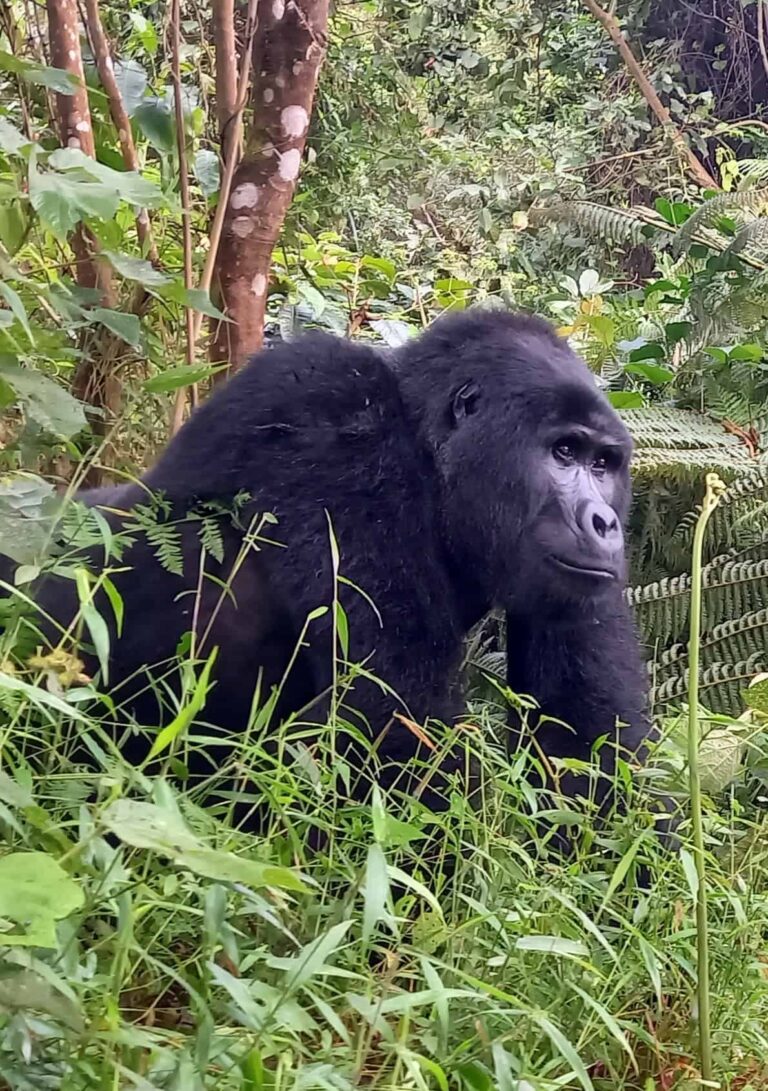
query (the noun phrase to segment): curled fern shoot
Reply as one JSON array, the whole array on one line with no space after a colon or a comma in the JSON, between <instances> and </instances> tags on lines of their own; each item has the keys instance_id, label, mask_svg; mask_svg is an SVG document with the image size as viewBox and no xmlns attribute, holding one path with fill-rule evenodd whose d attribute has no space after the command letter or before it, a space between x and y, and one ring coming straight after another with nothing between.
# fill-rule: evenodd
<instances>
[{"instance_id":1,"label":"curled fern shoot","mask_svg":"<svg viewBox=\"0 0 768 1091\"><path fill-rule=\"evenodd\" d=\"M726 489L724 482L714 472L706 475L706 491L694 534L691 585L689 662L689 693L688 754L692 825L697 882L696 903L698 969L698 1011L701 1076L704 1081L713 1081L710 1005L706 871L705 863L699 761L699 736L698 715L703 543L707 524Z\"/></svg>"}]
</instances>

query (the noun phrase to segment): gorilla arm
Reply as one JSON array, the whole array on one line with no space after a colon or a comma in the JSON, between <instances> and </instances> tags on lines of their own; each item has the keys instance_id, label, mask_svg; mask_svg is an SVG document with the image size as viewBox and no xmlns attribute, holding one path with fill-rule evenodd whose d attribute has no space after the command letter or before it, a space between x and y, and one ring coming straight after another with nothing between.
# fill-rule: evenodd
<instances>
[{"instance_id":1,"label":"gorilla arm","mask_svg":"<svg viewBox=\"0 0 768 1091\"><path fill-rule=\"evenodd\" d=\"M534 750L548 759L573 758L589 763L595 742L605 739L599 749L600 783L591 793L604 808L613 798L611 779L615 773L617 753L626 760L643 762L650 728L647 700L647 676L637 640L632 614L619 585L587 603L582 611L574 610L561 619L507 615L508 684L517 695L535 694L540 709L529 717L528 727L535 739ZM590 795L589 778L569 771L559 776L554 770L559 789L568 798ZM511 723L513 738L520 742L523 727L516 712Z\"/></svg>"}]
</instances>

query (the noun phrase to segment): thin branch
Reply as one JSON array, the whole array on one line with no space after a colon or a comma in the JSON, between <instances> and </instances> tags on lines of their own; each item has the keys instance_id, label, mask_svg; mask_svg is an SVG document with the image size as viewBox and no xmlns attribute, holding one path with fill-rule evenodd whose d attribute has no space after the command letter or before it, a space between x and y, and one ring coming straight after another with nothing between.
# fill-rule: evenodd
<instances>
[{"instance_id":1,"label":"thin branch","mask_svg":"<svg viewBox=\"0 0 768 1091\"><path fill-rule=\"evenodd\" d=\"M675 125L668 110L663 104L650 81L636 59L614 15L600 7L596 0L583 0L585 6L600 23L611 38L647 103L661 124L668 133L674 145L687 164L690 174L702 187L719 190L720 186L691 150L682 133Z\"/></svg>"},{"instance_id":2,"label":"thin branch","mask_svg":"<svg viewBox=\"0 0 768 1091\"><path fill-rule=\"evenodd\" d=\"M182 207L184 274L185 288L189 291L193 285L192 240L191 227L191 208L186 148L180 67L180 0L172 0L171 13L172 78L173 85L181 203ZM194 363L195 353L194 321L192 308L185 306L186 326L186 340L185 353L187 365L191 367ZM178 431L182 424L185 400L177 395L174 406L171 428L172 435ZM193 402L196 402L196 387L193 391Z\"/></svg>"},{"instance_id":3,"label":"thin branch","mask_svg":"<svg viewBox=\"0 0 768 1091\"><path fill-rule=\"evenodd\" d=\"M249 0L246 28L246 40L242 51L234 111L226 123L230 135L226 144L222 139L223 165L217 205L210 231L209 245L199 284L200 289L208 294L211 285L233 179L241 154L244 109L248 99L250 83L252 50L253 40L258 24L257 16L258 0ZM186 400L186 389L182 386L176 396L171 431L172 436L181 427ZM193 312L191 343L196 346L202 326L203 316L201 312ZM216 65L226 62L216 54Z\"/></svg>"},{"instance_id":4,"label":"thin branch","mask_svg":"<svg viewBox=\"0 0 768 1091\"><path fill-rule=\"evenodd\" d=\"M123 160L128 170L140 172L140 165L133 138L130 120L116 79L110 47L101 21L99 0L84 0L86 15L85 25L91 44L100 79L108 98L110 113L118 134ZM137 234L144 254L154 263L159 259L153 238L147 209L139 209L136 218Z\"/></svg>"},{"instance_id":5,"label":"thin branch","mask_svg":"<svg viewBox=\"0 0 768 1091\"><path fill-rule=\"evenodd\" d=\"M241 154L244 110L249 97L253 40L258 26L257 13L259 0L249 0L246 28L246 39L241 57L241 62L237 89L236 108L228 123L231 135L224 161L224 168L221 179L219 197L210 233L210 243L199 286L207 292L211 285L233 179ZM196 316L196 339L199 334L203 317L199 312Z\"/></svg>"},{"instance_id":6,"label":"thin branch","mask_svg":"<svg viewBox=\"0 0 768 1091\"><path fill-rule=\"evenodd\" d=\"M766 50L765 33L766 12L764 2L764 0L757 0L756 7L756 14L758 43L763 65L766 75L768 75L768 51Z\"/></svg>"}]
</instances>

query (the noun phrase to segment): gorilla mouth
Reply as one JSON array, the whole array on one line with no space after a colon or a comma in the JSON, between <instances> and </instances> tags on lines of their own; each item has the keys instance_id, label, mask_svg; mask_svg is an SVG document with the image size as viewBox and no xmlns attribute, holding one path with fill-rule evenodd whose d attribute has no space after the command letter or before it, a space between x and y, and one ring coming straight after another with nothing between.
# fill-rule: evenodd
<instances>
[{"instance_id":1,"label":"gorilla mouth","mask_svg":"<svg viewBox=\"0 0 768 1091\"><path fill-rule=\"evenodd\" d=\"M600 579L613 580L617 578L617 574L614 570L607 568L576 564L553 555L549 559L561 569L584 576Z\"/></svg>"}]
</instances>

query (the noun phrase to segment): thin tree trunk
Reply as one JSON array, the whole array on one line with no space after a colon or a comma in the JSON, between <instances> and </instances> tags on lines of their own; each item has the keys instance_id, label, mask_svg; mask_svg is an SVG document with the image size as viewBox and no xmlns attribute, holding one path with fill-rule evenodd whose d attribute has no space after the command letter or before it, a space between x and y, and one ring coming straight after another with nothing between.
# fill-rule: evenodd
<instances>
[{"instance_id":1,"label":"thin tree trunk","mask_svg":"<svg viewBox=\"0 0 768 1091\"><path fill-rule=\"evenodd\" d=\"M72 94L55 94L55 117L62 146L78 149L95 159L95 147L80 45L80 28L76 0L46 0L51 65L68 71L77 79L78 85ZM81 344L82 358L73 378L73 393L82 401L99 410L93 422L94 433L103 436L107 434L119 410L121 398L121 386L116 374L115 363L121 349L116 338L106 332L89 329ZM98 242L84 224L80 224L71 235L70 242L76 261L75 279L80 286L99 290L103 307L115 307L115 297L110 266L98 258ZM97 484L101 475L95 467L88 475L89 483Z\"/></svg>"},{"instance_id":2,"label":"thin tree trunk","mask_svg":"<svg viewBox=\"0 0 768 1091\"><path fill-rule=\"evenodd\" d=\"M297 184L320 66L325 55L328 0L263 0L259 5L259 25L253 38L251 103L254 115L245 140L244 156L236 171L226 211L214 282L225 313L232 321L218 324L212 340L211 355L215 361L228 361L233 369L239 367L261 346L272 253Z\"/></svg>"},{"instance_id":3,"label":"thin tree trunk","mask_svg":"<svg viewBox=\"0 0 768 1091\"><path fill-rule=\"evenodd\" d=\"M216 109L219 132L222 162L226 162L229 156L232 139L231 128L238 108L238 65L235 32L234 0L212 0L212 19L216 64Z\"/></svg>"},{"instance_id":4,"label":"thin tree trunk","mask_svg":"<svg viewBox=\"0 0 768 1091\"><path fill-rule=\"evenodd\" d=\"M116 78L110 47L101 19L99 0L84 0L88 32L101 83L107 95L111 117L117 131L123 159L127 170L138 172L140 167L130 122ZM148 212L143 208L139 208L136 215L137 234L144 253L153 262L157 262L158 256L153 240Z\"/></svg>"},{"instance_id":5,"label":"thin tree trunk","mask_svg":"<svg viewBox=\"0 0 768 1091\"><path fill-rule=\"evenodd\" d=\"M705 188L721 189L717 182L701 163L689 146L681 132L675 125L668 110L661 101L653 86L635 57L614 15L610 12L605 10L594 0L583 0L585 6L595 18L599 21L614 43L629 71L654 114L664 128L668 132L673 143L686 163L690 174L698 184Z\"/></svg>"}]
</instances>

